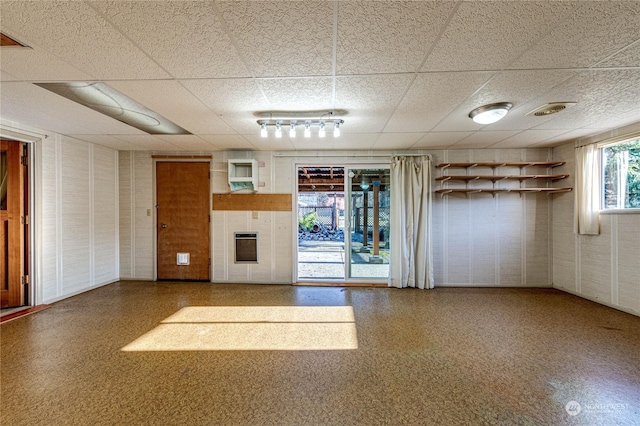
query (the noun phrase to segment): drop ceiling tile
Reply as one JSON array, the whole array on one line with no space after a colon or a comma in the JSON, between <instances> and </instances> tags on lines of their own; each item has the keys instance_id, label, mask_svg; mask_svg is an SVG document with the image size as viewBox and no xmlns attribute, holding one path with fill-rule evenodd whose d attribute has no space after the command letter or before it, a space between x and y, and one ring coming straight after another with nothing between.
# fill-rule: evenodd
<instances>
[{"instance_id":1,"label":"drop ceiling tile","mask_svg":"<svg viewBox=\"0 0 640 426\"><path fill-rule=\"evenodd\" d=\"M385 150L389 149L396 150L409 149L417 143L426 134L422 133L381 133L377 139L373 148L377 150Z\"/></svg>"},{"instance_id":2,"label":"drop ceiling tile","mask_svg":"<svg viewBox=\"0 0 640 426\"><path fill-rule=\"evenodd\" d=\"M576 129L552 138L551 138L535 146L538 147L552 147L562 145L562 144L572 142L577 139L597 133L592 129Z\"/></svg>"},{"instance_id":3,"label":"drop ceiling tile","mask_svg":"<svg viewBox=\"0 0 640 426\"><path fill-rule=\"evenodd\" d=\"M640 2L632 1L606 2L590 1L579 3L580 7L572 13L562 22L556 25L548 32L546 36L520 58L512 63L508 68L556 68L589 67L608 57L611 53L622 49L638 39L638 24L640 20Z\"/></svg>"},{"instance_id":4,"label":"drop ceiling tile","mask_svg":"<svg viewBox=\"0 0 640 426\"><path fill-rule=\"evenodd\" d=\"M335 138L333 146L333 150L337 151L350 150L372 150L376 141L379 137L379 133L369 133L347 134L343 133L340 138Z\"/></svg>"},{"instance_id":5,"label":"drop ceiling tile","mask_svg":"<svg viewBox=\"0 0 640 426\"><path fill-rule=\"evenodd\" d=\"M326 77L317 77L315 78L303 78L297 79L293 78L277 79L260 79L259 84L270 106L270 110L277 111L300 111L331 110L333 105L332 99L333 89L333 79Z\"/></svg>"},{"instance_id":6,"label":"drop ceiling tile","mask_svg":"<svg viewBox=\"0 0 640 426\"><path fill-rule=\"evenodd\" d=\"M295 2L267 1L253 2L224 1L216 3L230 35L255 77L330 75L332 71L333 49L333 2L315 1Z\"/></svg>"},{"instance_id":7,"label":"drop ceiling tile","mask_svg":"<svg viewBox=\"0 0 640 426\"><path fill-rule=\"evenodd\" d=\"M68 135L73 138L109 148L120 151L136 150L140 148L139 147L130 142L125 141L117 137L110 135L101 135L91 134L89 135L77 134Z\"/></svg>"},{"instance_id":8,"label":"drop ceiling tile","mask_svg":"<svg viewBox=\"0 0 640 426\"><path fill-rule=\"evenodd\" d=\"M32 84L21 82L3 82L1 86L2 97L1 104L2 118L38 128L62 134L145 134L140 130L132 127Z\"/></svg>"},{"instance_id":9,"label":"drop ceiling tile","mask_svg":"<svg viewBox=\"0 0 640 426\"><path fill-rule=\"evenodd\" d=\"M524 130L540 124L542 120L538 117L525 116L527 113L535 108L548 102L538 100L540 95L549 91L574 76L575 72L563 70L536 70L534 71L504 71L497 75L476 93L465 101L461 105L439 124L436 130L450 130L454 129L467 130L475 130L482 127L468 118L468 114L475 108L485 105L498 102L509 102L513 103L513 108L505 118L496 123L491 125L491 130ZM460 128L461 117L463 122L464 128Z\"/></svg>"},{"instance_id":10,"label":"drop ceiling tile","mask_svg":"<svg viewBox=\"0 0 640 426\"><path fill-rule=\"evenodd\" d=\"M349 112L344 118L345 122L342 131L348 133L364 133L381 131L401 99L402 95L410 84L413 75L379 75L340 77L336 78L336 98L335 103L336 109L344 109Z\"/></svg>"},{"instance_id":11,"label":"drop ceiling tile","mask_svg":"<svg viewBox=\"0 0 640 426\"><path fill-rule=\"evenodd\" d=\"M250 150L257 149L252 144L248 142L244 136L236 135L215 135L205 134L203 135L199 135L202 139L206 141L216 148L218 149L235 150L243 149Z\"/></svg>"},{"instance_id":12,"label":"drop ceiling tile","mask_svg":"<svg viewBox=\"0 0 640 426\"><path fill-rule=\"evenodd\" d=\"M124 135L118 136L118 138L135 146L137 150L168 151L179 151L180 147L179 146L166 141L155 135L150 135L146 134L144 135Z\"/></svg>"},{"instance_id":13,"label":"drop ceiling tile","mask_svg":"<svg viewBox=\"0 0 640 426\"><path fill-rule=\"evenodd\" d=\"M174 77L179 78L212 78L240 76L250 76L249 72L233 45L231 40L217 15L212 2L190 1L161 1L145 2L101 1L92 3L105 17L141 48Z\"/></svg>"},{"instance_id":14,"label":"drop ceiling tile","mask_svg":"<svg viewBox=\"0 0 640 426\"><path fill-rule=\"evenodd\" d=\"M456 70L498 70L503 68L514 60L528 48L532 42L545 33L556 20L574 7L573 3L565 2L533 1L492 2L477 1L462 3L423 67L423 71Z\"/></svg>"},{"instance_id":15,"label":"drop ceiling tile","mask_svg":"<svg viewBox=\"0 0 640 426\"><path fill-rule=\"evenodd\" d=\"M91 80L90 75L82 71L38 46L33 46L33 48L2 48L0 55L0 69L16 76L20 76L19 80L34 81L66 81L73 80L78 81ZM15 76L12 80L18 80Z\"/></svg>"},{"instance_id":16,"label":"drop ceiling tile","mask_svg":"<svg viewBox=\"0 0 640 426\"><path fill-rule=\"evenodd\" d=\"M110 86L128 96L194 134L229 134L236 132L199 99L177 81L171 80L147 80L145 81L106 81Z\"/></svg>"},{"instance_id":17,"label":"drop ceiling tile","mask_svg":"<svg viewBox=\"0 0 640 426\"><path fill-rule=\"evenodd\" d=\"M252 79L213 79L211 80L181 80L182 84L235 131L241 134L252 134L260 129L257 123L258 117L253 114L259 111L272 110L271 106L264 97L263 93L256 80Z\"/></svg>"},{"instance_id":18,"label":"drop ceiling tile","mask_svg":"<svg viewBox=\"0 0 640 426\"><path fill-rule=\"evenodd\" d=\"M605 60L598 63L596 67L636 67L640 66L640 40L622 51L616 54Z\"/></svg>"},{"instance_id":19,"label":"drop ceiling tile","mask_svg":"<svg viewBox=\"0 0 640 426\"><path fill-rule=\"evenodd\" d=\"M491 148L523 148L535 146L541 146L546 141L567 133L567 130L525 130L492 145Z\"/></svg>"},{"instance_id":20,"label":"drop ceiling tile","mask_svg":"<svg viewBox=\"0 0 640 426\"><path fill-rule=\"evenodd\" d=\"M365 140L364 144L367 146L373 146L373 142L377 136L377 134L370 134L363 138L359 135L347 135L343 134L339 137L335 138L328 132L326 137L320 138L317 134L313 134L308 138L299 135L291 140L295 150L336 150L351 149L345 146L350 146L350 142Z\"/></svg>"},{"instance_id":21,"label":"drop ceiling tile","mask_svg":"<svg viewBox=\"0 0 640 426\"><path fill-rule=\"evenodd\" d=\"M21 79L1 69L0 70L0 82L7 81L18 81ZM0 59L0 65L1 63L1 57Z\"/></svg>"},{"instance_id":22,"label":"drop ceiling tile","mask_svg":"<svg viewBox=\"0 0 640 426\"><path fill-rule=\"evenodd\" d=\"M438 149L445 149L455 144L461 140L473 134L473 132L459 132L429 132L415 144L410 148L415 149L421 148Z\"/></svg>"},{"instance_id":23,"label":"drop ceiling tile","mask_svg":"<svg viewBox=\"0 0 640 426\"><path fill-rule=\"evenodd\" d=\"M608 92L598 92L604 95L600 98L594 98L590 95L584 97L585 101L563 112L553 115L553 119L537 126L536 129L565 129L569 130L583 127L598 128L605 128L612 127L614 123L621 125L629 124L634 121L640 108L638 101L640 97L640 73L636 76L635 85L633 80L617 86L613 85Z\"/></svg>"},{"instance_id":24,"label":"drop ceiling tile","mask_svg":"<svg viewBox=\"0 0 640 426\"><path fill-rule=\"evenodd\" d=\"M337 74L357 74L403 72L414 72L418 70L425 56L437 39L438 35L455 5L452 1L435 1L421 2L399 1L389 2L347 1L338 3Z\"/></svg>"},{"instance_id":25,"label":"drop ceiling tile","mask_svg":"<svg viewBox=\"0 0 640 426\"><path fill-rule=\"evenodd\" d=\"M435 126L484 84L495 73L487 72L472 72L468 73L427 73L418 75L386 126L384 132L423 132L431 130ZM435 130L454 131L466 130L462 128L455 127L450 129L437 129ZM463 119L461 124L467 124Z\"/></svg>"},{"instance_id":26,"label":"drop ceiling tile","mask_svg":"<svg viewBox=\"0 0 640 426\"><path fill-rule=\"evenodd\" d=\"M217 150L220 149L207 141L195 135L155 135L160 139L173 145L184 151L208 151Z\"/></svg>"},{"instance_id":27,"label":"drop ceiling tile","mask_svg":"<svg viewBox=\"0 0 640 426\"><path fill-rule=\"evenodd\" d=\"M518 131L479 131L473 133L449 148L454 149L487 148L518 133Z\"/></svg>"},{"instance_id":28,"label":"drop ceiling tile","mask_svg":"<svg viewBox=\"0 0 640 426\"><path fill-rule=\"evenodd\" d=\"M39 46L47 52L60 58L76 68L90 75L95 79L156 78L166 78L170 76L163 70L133 43L102 18L97 12L84 2L23 1L9 2L0 2L3 25L25 43L34 46Z\"/></svg>"},{"instance_id":29,"label":"drop ceiling tile","mask_svg":"<svg viewBox=\"0 0 640 426\"><path fill-rule=\"evenodd\" d=\"M272 134L265 138L261 137L257 131L255 134L244 135L245 139L253 146L258 150L263 151L290 150L294 150L294 145L290 138L285 133L281 138L277 138Z\"/></svg>"}]
</instances>

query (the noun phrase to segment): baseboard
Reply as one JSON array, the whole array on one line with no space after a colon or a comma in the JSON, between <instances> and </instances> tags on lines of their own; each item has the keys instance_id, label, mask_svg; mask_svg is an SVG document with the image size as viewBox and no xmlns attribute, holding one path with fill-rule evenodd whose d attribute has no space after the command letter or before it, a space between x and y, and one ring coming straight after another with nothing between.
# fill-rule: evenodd
<instances>
[{"instance_id":1,"label":"baseboard","mask_svg":"<svg viewBox=\"0 0 640 426\"><path fill-rule=\"evenodd\" d=\"M560 287L554 286L553 288L557 290L565 292L573 295L590 301L599 304L636 316L640 317L640 312L627 308L608 302L578 293L578 292L570 290Z\"/></svg>"},{"instance_id":2,"label":"baseboard","mask_svg":"<svg viewBox=\"0 0 640 426\"><path fill-rule=\"evenodd\" d=\"M50 299L44 300L42 304L49 304L57 302L92 290L120 281L120 279L114 279L89 287L63 295Z\"/></svg>"}]
</instances>

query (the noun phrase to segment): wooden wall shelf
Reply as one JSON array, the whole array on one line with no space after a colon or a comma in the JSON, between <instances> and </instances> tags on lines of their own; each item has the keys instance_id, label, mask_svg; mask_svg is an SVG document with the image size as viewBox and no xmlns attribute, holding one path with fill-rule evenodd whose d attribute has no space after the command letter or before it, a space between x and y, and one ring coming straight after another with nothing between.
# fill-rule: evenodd
<instances>
[{"instance_id":1,"label":"wooden wall shelf","mask_svg":"<svg viewBox=\"0 0 640 426\"><path fill-rule=\"evenodd\" d=\"M450 175L444 174L435 179L445 184L451 181L460 181L465 183L466 188L442 188L435 191L443 196L448 194L459 193L467 195L477 193L489 193L494 196L498 193L541 193L552 194L571 191L573 188L561 187L563 188L549 187L548 183L564 179L570 176L567 174L522 174L523 169L527 167L544 167L548 171L552 168L564 165L566 162L466 162L462 163L441 163L436 166L444 171L450 168L464 168L468 171L473 168L478 167L487 167L492 169L494 174L490 175ZM496 174L496 170L501 167L517 167L521 169L521 174L515 175L508 175ZM496 182L503 181L515 181L520 181L520 188L506 188L496 187ZM471 181L491 181L494 187L480 188L469 188L468 186ZM523 182L529 180L540 181L546 187L523 187Z\"/></svg>"},{"instance_id":2,"label":"wooden wall shelf","mask_svg":"<svg viewBox=\"0 0 640 426\"><path fill-rule=\"evenodd\" d=\"M462 181L479 180L489 180L494 182L502 180L518 180L520 181L532 179L545 180L553 181L568 178L569 174L560 174L556 175L510 175L506 176L490 175L482 176L484 175L476 175L470 176L466 175L462 176L444 175L436 178L437 181L458 180Z\"/></svg>"},{"instance_id":3,"label":"wooden wall shelf","mask_svg":"<svg viewBox=\"0 0 640 426\"><path fill-rule=\"evenodd\" d=\"M565 164L565 162L466 162L462 163L441 163L435 166L438 168L462 168L485 167L495 168L502 167L521 167L519 168L539 166L548 168L561 166Z\"/></svg>"}]
</instances>

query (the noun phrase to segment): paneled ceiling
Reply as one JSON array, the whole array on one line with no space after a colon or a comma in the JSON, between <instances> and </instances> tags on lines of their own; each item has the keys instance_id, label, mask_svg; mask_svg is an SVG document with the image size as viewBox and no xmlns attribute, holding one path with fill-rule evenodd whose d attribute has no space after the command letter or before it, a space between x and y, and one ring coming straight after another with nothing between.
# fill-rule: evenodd
<instances>
[{"instance_id":1,"label":"paneled ceiling","mask_svg":"<svg viewBox=\"0 0 640 426\"><path fill-rule=\"evenodd\" d=\"M640 121L640 2L636 1L306 1L0 1L0 32L29 47L0 47L0 118L6 127L18 123L121 150L200 151L231 149L270 150L371 150L547 147ZM47 91L33 83L68 81L104 82L189 131L191 135L151 135ZM257 111L345 110L341 137L289 136L260 138ZM511 102L514 106L505 119L492 125L476 125L467 115L475 107L496 102ZM535 117L524 114L546 103L570 101L578 104L551 116Z\"/></svg>"}]
</instances>

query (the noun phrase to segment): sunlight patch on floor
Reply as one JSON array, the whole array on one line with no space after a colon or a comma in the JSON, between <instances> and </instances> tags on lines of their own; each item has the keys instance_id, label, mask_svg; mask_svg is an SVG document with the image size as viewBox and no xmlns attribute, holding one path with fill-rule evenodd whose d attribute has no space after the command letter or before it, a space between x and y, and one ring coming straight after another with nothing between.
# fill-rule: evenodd
<instances>
[{"instance_id":1,"label":"sunlight patch on floor","mask_svg":"<svg viewBox=\"0 0 640 426\"><path fill-rule=\"evenodd\" d=\"M159 326L122 348L123 351L202 351L225 350L347 350L358 349L354 314L352 306L315 306L311 307L297 306L274 306L212 307L185 307L163 321Z\"/></svg>"}]
</instances>

